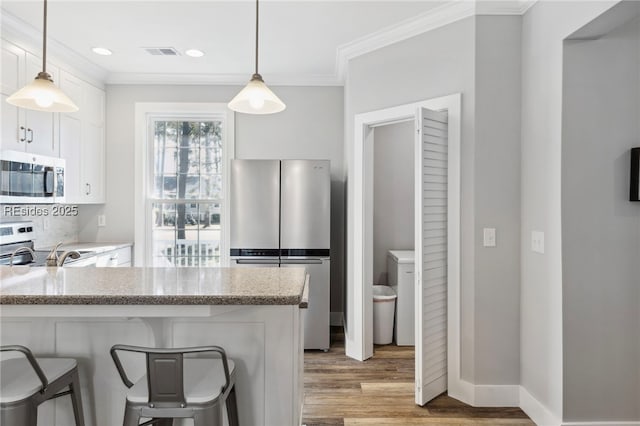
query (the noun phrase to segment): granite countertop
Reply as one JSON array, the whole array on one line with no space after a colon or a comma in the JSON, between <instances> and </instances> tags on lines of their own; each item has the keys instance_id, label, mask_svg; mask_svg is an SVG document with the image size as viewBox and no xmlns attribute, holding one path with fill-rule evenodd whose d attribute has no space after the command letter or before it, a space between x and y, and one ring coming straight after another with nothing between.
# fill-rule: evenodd
<instances>
[{"instance_id":1,"label":"granite countertop","mask_svg":"<svg viewBox=\"0 0 640 426\"><path fill-rule=\"evenodd\" d=\"M149 268L131 267L109 268L55 268L19 266L0 266L0 304L11 305L163 305L298 305L306 308L305 287L305 268Z\"/></svg>"}]
</instances>

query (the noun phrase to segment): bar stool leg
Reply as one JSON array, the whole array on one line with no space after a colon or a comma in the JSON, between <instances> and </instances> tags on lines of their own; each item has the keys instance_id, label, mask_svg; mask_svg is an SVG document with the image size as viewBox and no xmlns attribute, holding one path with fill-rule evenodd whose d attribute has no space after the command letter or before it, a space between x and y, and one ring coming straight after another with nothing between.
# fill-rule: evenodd
<instances>
[{"instance_id":1,"label":"bar stool leg","mask_svg":"<svg viewBox=\"0 0 640 426\"><path fill-rule=\"evenodd\" d=\"M138 426L139 424L140 417L139 412L137 409L132 407L127 404L125 408L125 410L123 422L123 426Z\"/></svg>"},{"instance_id":2,"label":"bar stool leg","mask_svg":"<svg viewBox=\"0 0 640 426\"><path fill-rule=\"evenodd\" d=\"M83 410L80 387L78 371L76 367L72 374L72 381L69 387L70 387L72 404L76 426L85 426Z\"/></svg>"},{"instance_id":3,"label":"bar stool leg","mask_svg":"<svg viewBox=\"0 0 640 426\"><path fill-rule=\"evenodd\" d=\"M210 408L196 411L193 418L194 422L194 426L222 426L222 414L220 405L215 405Z\"/></svg>"},{"instance_id":4,"label":"bar stool leg","mask_svg":"<svg viewBox=\"0 0 640 426\"><path fill-rule=\"evenodd\" d=\"M239 426L238 412L237 407L236 395L235 384L231 388L228 397L226 401L226 406L229 426Z\"/></svg>"},{"instance_id":5,"label":"bar stool leg","mask_svg":"<svg viewBox=\"0 0 640 426\"><path fill-rule=\"evenodd\" d=\"M37 426L37 405L28 400L20 404L7 407L2 407L0 414L0 425L4 425Z\"/></svg>"}]
</instances>

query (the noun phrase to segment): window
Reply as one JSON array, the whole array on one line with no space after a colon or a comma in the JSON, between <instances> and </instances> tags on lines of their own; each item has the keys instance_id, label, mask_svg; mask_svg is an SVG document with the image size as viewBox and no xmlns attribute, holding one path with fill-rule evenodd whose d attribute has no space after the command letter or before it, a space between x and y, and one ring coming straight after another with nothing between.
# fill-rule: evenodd
<instances>
[{"instance_id":1,"label":"window","mask_svg":"<svg viewBox=\"0 0 640 426\"><path fill-rule=\"evenodd\" d=\"M170 105L162 104L165 108L153 107L154 104L141 104L146 107L145 120L146 135L143 148L146 161L144 208L144 265L157 267L188 266L216 267L226 265L228 248L227 204L225 198L227 183L227 165L233 153L233 121L225 106L214 104L217 108L212 108L205 112L183 107L178 103L171 110Z\"/></svg>"}]
</instances>

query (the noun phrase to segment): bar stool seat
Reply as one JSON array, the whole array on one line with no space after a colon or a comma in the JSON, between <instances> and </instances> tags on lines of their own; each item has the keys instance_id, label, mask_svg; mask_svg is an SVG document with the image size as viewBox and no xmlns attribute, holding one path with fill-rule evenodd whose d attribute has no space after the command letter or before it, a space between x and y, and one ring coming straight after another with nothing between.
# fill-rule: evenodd
<instances>
[{"instance_id":1,"label":"bar stool seat","mask_svg":"<svg viewBox=\"0 0 640 426\"><path fill-rule=\"evenodd\" d=\"M221 395L226 383L222 361L221 359L184 359L183 369L184 395L187 404L201 404L217 400ZM147 376L143 375L127 393L127 401L135 403L148 403L149 399ZM234 375L235 367L233 360L228 360L229 375Z\"/></svg>"},{"instance_id":2,"label":"bar stool seat","mask_svg":"<svg viewBox=\"0 0 640 426\"><path fill-rule=\"evenodd\" d=\"M42 384L29 363L25 358L16 358L2 361L0 364L0 376L1 386L0 403L4 404L23 400L30 397L42 388ZM50 383L55 381L78 366L75 359L57 358L35 358Z\"/></svg>"},{"instance_id":3,"label":"bar stool seat","mask_svg":"<svg viewBox=\"0 0 640 426\"><path fill-rule=\"evenodd\" d=\"M60 358L35 358L28 348L18 345L0 346L0 352L7 352L11 351L21 353L24 357L1 360L0 365L0 424L14 426L36 426L38 421L38 406L48 400L67 395L71 397L74 417L76 426L85 426L81 397L77 363L75 359Z\"/></svg>"},{"instance_id":4,"label":"bar stool seat","mask_svg":"<svg viewBox=\"0 0 640 426\"><path fill-rule=\"evenodd\" d=\"M209 346L182 348L153 348L124 345L114 345L111 349L110 353L123 383L129 388L126 399L123 426L139 426L141 419L150 418L143 425L169 426L173 424L173 419L192 418L194 426L223 426L223 407L225 407L229 426L239 426L235 384L235 363L227 357L223 348L216 346ZM146 374L134 383L128 377L118 355L119 351L144 354L146 359ZM194 358L185 356L205 353L215 352L220 358Z\"/></svg>"}]
</instances>

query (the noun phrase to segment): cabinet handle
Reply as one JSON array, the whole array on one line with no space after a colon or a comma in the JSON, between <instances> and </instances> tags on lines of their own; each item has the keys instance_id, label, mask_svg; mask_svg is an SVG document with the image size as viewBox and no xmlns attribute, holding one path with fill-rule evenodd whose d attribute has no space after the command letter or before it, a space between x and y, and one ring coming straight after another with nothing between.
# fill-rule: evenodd
<instances>
[{"instance_id":1,"label":"cabinet handle","mask_svg":"<svg viewBox=\"0 0 640 426\"><path fill-rule=\"evenodd\" d=\"M88 183L84 184L86 185L86 195L89 195L91 192L91 185Z\"/></svg>"},{"instance_id":2,"label":"cabinet handle","mask_svg":"<svg viewBox=\"0 0 640 426\"><path fill-rule=\"evenodd\" d=\"M26 128L24 126L20 126L20 129L23 133L22 137L19 139L21 143L22 142L26 141Z\"/></svg>"},{"instance_id":3,"label":"cabinet handle","mask_svg":"<svg viewBox=\"0 0 640 426\"><path fill-rule=\"evenodd\" d=\"M27 132L31 133L30 134L30 138L27 139L27 143L32 143L33 141L33 130L29 128L28 127Z\"/></svg>"}]
</instances>

